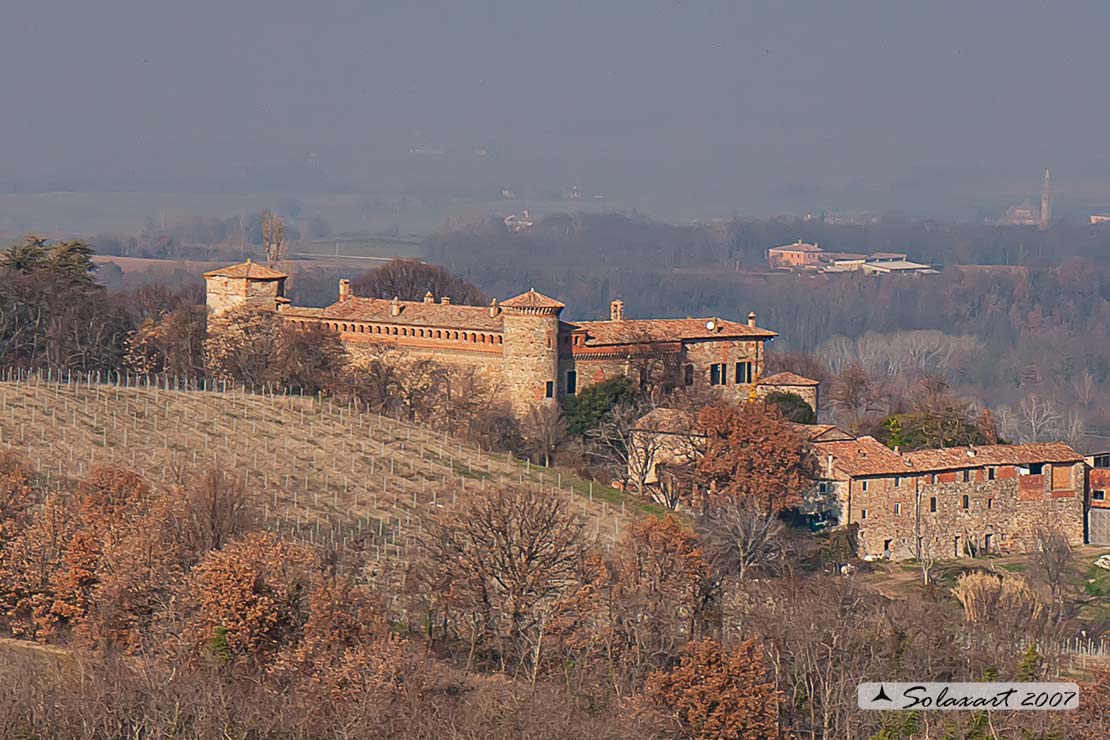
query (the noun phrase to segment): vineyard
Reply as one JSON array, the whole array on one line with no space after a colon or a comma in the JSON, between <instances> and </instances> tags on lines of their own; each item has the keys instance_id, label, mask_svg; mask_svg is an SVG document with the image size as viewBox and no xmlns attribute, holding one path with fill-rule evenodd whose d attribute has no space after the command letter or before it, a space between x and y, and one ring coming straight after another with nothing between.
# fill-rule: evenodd
<instances>
[{"instance_id":1,"label":"vineyard","mask_svg":"<svg viewBox=\"0 0 1110 740\"><path fill-rule=\"evenodd\" d=\"M36 377L0 383L0 445L16 451L37 469L44 489L57 489L101 464L123 466L144 474L153 484L169 486L213 465L241 475L267 528L285 537L359 551L370 564L402 560L416 542L429 513L454 499L462 491L510 484L530 487L563 498L589 522L589 530L603 546L611 547L631 517L654 510L633 497L579 479L565 472L537 467L503 454L486 452L429 429L308 397L188 390L51 380Z\"/></svg>"}]
</instances>

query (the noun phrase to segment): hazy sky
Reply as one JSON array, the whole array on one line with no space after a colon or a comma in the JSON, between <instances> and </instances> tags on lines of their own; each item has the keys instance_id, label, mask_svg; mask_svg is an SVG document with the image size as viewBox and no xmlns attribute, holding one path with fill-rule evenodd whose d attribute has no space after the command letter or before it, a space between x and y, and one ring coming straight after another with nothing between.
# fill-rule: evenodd
<instances>
[{"instance_id":1,"label":"hazy sky","mask_svg":"<svg viewBox=\"0 0 1110 740\"><path fill-rule=\"evenodd\" d=\"M506 187L555 191L572 184L634 202L698 201L741 212L786 201L859 207L954 199L953 193L996 193L1027 183L1034 191L1043 168L1051 165L1057 182L1094 190L1110 182L1110 97L1107 93L1109 5L1105 0L835 0L669 0L452 0L441 2L414 0L193 0L171 3L160 0L6 0L0 25L0 188L247 189L314 189L395 190L414 185L456 191Z\"/></svg>"}]
</instances>

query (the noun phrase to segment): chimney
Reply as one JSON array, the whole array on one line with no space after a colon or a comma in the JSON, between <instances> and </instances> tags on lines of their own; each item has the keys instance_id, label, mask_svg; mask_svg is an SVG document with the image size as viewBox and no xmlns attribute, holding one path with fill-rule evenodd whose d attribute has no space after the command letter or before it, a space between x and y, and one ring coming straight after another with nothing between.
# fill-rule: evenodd
<instances>
[{"instance_id":1,"label":"chimney","mask_svg":"<svg viewBox=\"0 0 1110 740\"><path fill-rule=\"evenodd\" d=\"M492 318L497 316L500 312L500 307L496 298L491 300L489 308L489 316Z\"/></svg>"},{"instance_id":2,"label":"chimney","mask_svg":"<svg viewBox=\"0 0 1110 740\"><path fill-rule=\"evenodd\" d=\"M610 302L610 321L624 321L624 304L622 300L617 299Z\"/></svg>"},{"instance_id":3,"label":"chimney","mask_svg":"<svg viewBox=\"0 0 1110 740\"><path fill-rule=\"evenodd\" d=\"M401 308L399 299L396 295L392 300L391 304L390 311L391 316L395 317L399 316L401 312Z\"/></svg>"},{"instance_id":4,"label":"chimney","mask_svg":"<svg viewBox=\"0 0 1110 740\"><path fill-rule=\"evenodd\" d=\"M900 455L900 447L899 445L895 445L893 449L894 453L898 455Z\"/></svg>"},{"instance_id":5,"label":"chimney","mask_svg":"<svg viewBox=\"0 0 1110 740\"><path fill-rule=\"evenodd\" d=\"M425 293L423 298L423 302L427 304L435 303L435 299L433 294L430 290Z\"/></svg>"},{"instance_id":6,"label":"chimney","mask_svg":"<svg viewBox=\"0 0 1110 740\"><path fill-rule=\"evenodd\" d=\"M447 305L451 304L451 298L448 296L443 296L440 301L441 305Z\"/></svg>"},{"instance_id":7,"label":"chimney","mask_svg":"<svg viewBox=\"0 0 1110 740\"><path fill-rule=\"evenodd\" d=\"M826 477L831 478L833 474L834 456L830 454L826 458Z\"/></svg>"},{"instance_id":8,"label":"chimney","mask_svg":"<svg viewBox=\"0 0 1110 740\"><path fill-rule=\"evenodd\" d=\"M339 302L343 302L347 300L351 297L351 293L350 280L346 279L339 280L338 298Z\"/></svg>"},{"instance_id":9,"label":"chimney","mask_svg":"<svg viewBox=\"0 0 1110 740\"><path fill-rule=\"evenodd\" d=\"M756 328L756 314L754 311L750 311L747 318L747 323L750 328Z\"/></svg>"}]
</instances>

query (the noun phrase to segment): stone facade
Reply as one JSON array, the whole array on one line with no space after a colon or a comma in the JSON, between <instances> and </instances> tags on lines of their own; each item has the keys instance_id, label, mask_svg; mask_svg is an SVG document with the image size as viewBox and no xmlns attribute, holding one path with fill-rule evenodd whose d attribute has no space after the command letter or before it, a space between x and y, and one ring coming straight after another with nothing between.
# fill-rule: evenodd
<instances>
[{"instance_id":1,"label":"stone facade","mask_svg":"<svg viewBox=\"0 0 1110 740\"><path fill-rule=\"evenodd\" d=\"M263 307L274 307L287 303L284 290L287 275L248 260L244 263L205 273L207 310L210 315L216 315L236 306L245 304Z\"/></svg>"},{"instance_id":2,"label":"stone facade","mask_svg":"<svg viewBox=\"0 0 1110 740\"><path fill-rule=\"evenodd\" d=\"M613 301L609 321L567 322L560 318L565 305L533 290L487 307L454 305L446 296L438 302L429 293L422 302L354 297L346 280L340 281L338 300L325 308L292 307L284 297L284 275L249 262L206 273L209 313L219 313L237 305L250 304L278 310L284 319L302 325L317 324L336 332L355 359L387 348L455 365L475 367L496 386L520 416L537 405L552 404L606 379L623 375L666 392L682 387L707 388L723 400L738 402L749 398L758 382L760 394L772 391L777 386L762 381L766 343L776 334L757 326L753 312L744 323L714 318L627 320L621 301ZM804 380L812 390L806 390L816 411L816 381ZM796 392L795 384L780 389Z\"/></svg>"},{"instance_id":3,"label":"stone facade","mask_svg":"<svg viewBox=\"0 0 1110 740\"><path fill-rule=\"evenodd\" d=\"M1034 531L1043 526L1057 527L1074 546L1084 543L1086 467L1080 455L1065 444L1001 445L933 450L901 454L868 437L853 440L814 444L825 471L811 498L840 525L858 525L858 552L862 556L904 559L922 556L941 559L977 554L1023 552L1032 548Z\"/></svg>"}]
</instances>

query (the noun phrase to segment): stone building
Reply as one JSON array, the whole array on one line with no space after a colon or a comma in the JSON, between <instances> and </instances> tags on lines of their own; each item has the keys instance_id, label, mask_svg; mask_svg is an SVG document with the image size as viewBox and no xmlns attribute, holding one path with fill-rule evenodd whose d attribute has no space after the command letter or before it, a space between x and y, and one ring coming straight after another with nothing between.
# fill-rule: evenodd
<instances>
[{"instance_id":1,"label":"stone building","mask_svg":"<svg viewBox=\"0 0 1110 740\"><path fill-rule=\"evenodd\" d=\"M487 306L454 305L446 295L438 301L429 292L421 302L352 296L349 280L340 280L337 302L322 308L292 306L284 296L285 275L249 262L206 273L209 313L216 314L243 303L276 310L283 319L302 325L318 324L337 333L351 355L357 358L385 347L450 364L476 368L521 415L538 404L555 403L585 387L618 376L627 376L641 384L668 392L677 388L705 389L723 400L745 400L757 385L759 393L801 391L816 409L817 382L786 375L781 387L764 378L765 344L777 334L757 326L754 312L742 323L714 317L670 319L628 319L622 301L612 301L608 321L565 321L561 317L565 304L532 290L501 302L494 300Z\"/></svg>"},{"instance_id":2,"label":"stone building","mask_svg":"<svg viewBox=\"0 0 1110 740\"><path fill-rule=\"evenodd\" d=\"M831 514L839 525L859 525L858 550L859 555L903 559L921 556L943 559L979 554L1029 551L1035 530L1046 525L1059 528L1073 545L1083 544L1086 473L1083 457L1068 445L1059 443L947 448L900 453L867 436L856 439L818 442L813 445L823 471L813 500Z\"/></svg>"},{"instance_id":3,"label":"stone building","mask_svg":"<svg viewBox=\"0 0 1110 740\"><path fill-rule=\"evenodd\" d=\"M217 315L233 307L245 304L268 308L281 307L289 302L285 297L285 282L288 276L283 273L253 262L249 259L243 263L222 268L208 272L203 275L206 282L206 302L209 315Z\"/></svg>"},{"instance_id":4,"label":"stone building","mask_svg":"<svg viewBox=\"0 0 1110 740\"><path fill-rule=\"evenodd\" d=\"M1087 518L1088 541L1092 544L1110 546L1110 488L1110 452L1092 454L1086 458L1089 469L1088 475Z\"/></svg>"}]
</instances>

